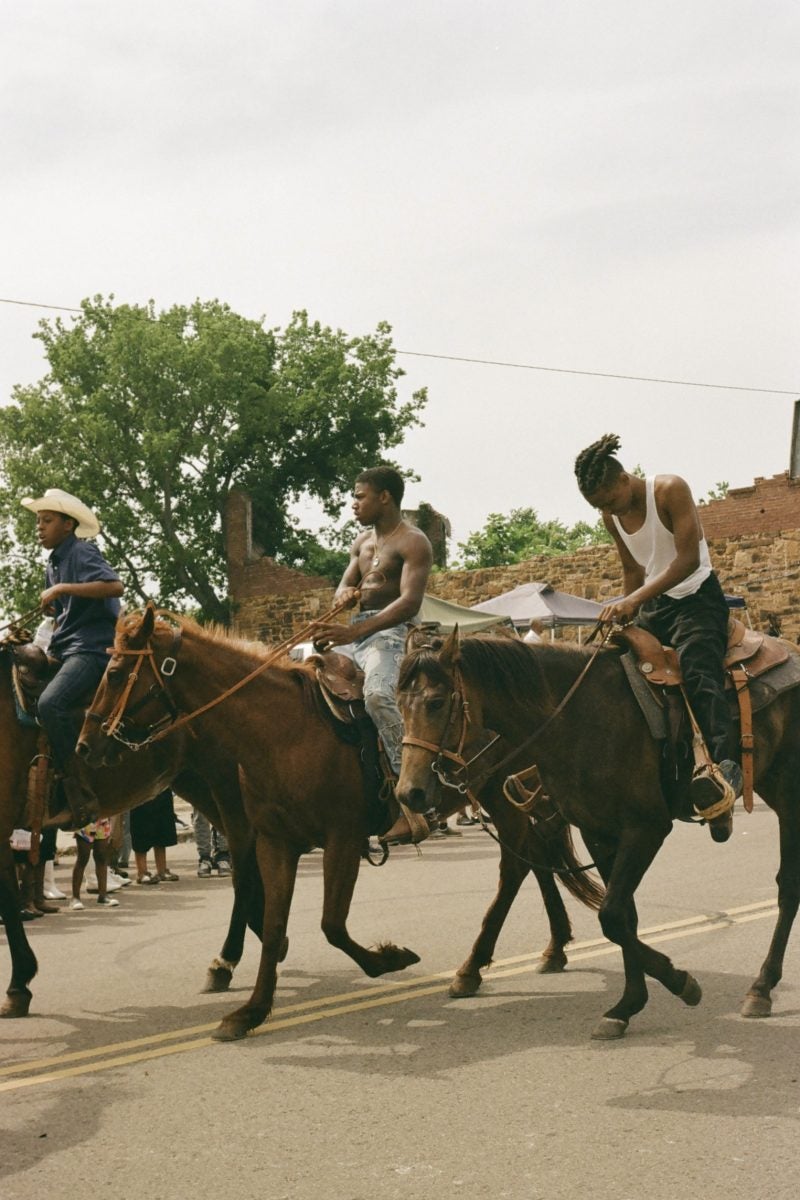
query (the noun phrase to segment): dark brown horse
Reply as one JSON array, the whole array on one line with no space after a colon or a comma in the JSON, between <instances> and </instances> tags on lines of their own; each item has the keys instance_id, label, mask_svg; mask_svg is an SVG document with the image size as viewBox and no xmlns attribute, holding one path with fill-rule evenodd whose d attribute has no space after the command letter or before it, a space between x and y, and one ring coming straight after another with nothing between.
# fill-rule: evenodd
<instances>
[{"instance_id":1,"label":"dark brown horse","mask_svg":"<svg viewBox=\"0 0 800 1200\"><path fill-rule=\"evenodd\" d=\"M265 1020L273 1005L278 957L284 941L299 857L315 845L323 848L324 895L322 929L329 943L347 953L370 978L404 968L420 960L413 951L388 943L370 950L351 939L346 922L368 828L367 808L357 748L340 739L320 699L314 675L306 665L267 665L264 651L260 660L266 669L220 704L212 703L259 666L259 655L252 647L183 619L158 619L151 608L120 621L114 653L83 729L80 749L92 758L106 754L115 717L137 706L136 717L125 726L146 731L146 720L158 720L164 709L147 706L148 689L165 658L174 657L178 666L163 682L176 709L186 715L209 704L191 723L199 741L211 741L240 763L245 808L256 833L256 854L265 896L261 962L253 994L246 1003L223 1020L215 1036L223 1040L238 1038ZM550 958L557 964L571 930L552 876L546 876L546 901L551 917ZM176 650L175 621L180 633Z\"/></svg>"},{"instance_id":2,"label":"dark brown horse","mask_svg":"<svg viewBox=\"0 0 800 1200\"><path fill-rule=\"evenodd\" d=\"M146 754L125 750L111 756L116 761L86 775L86 782L101 800L100 815L111 816L145 802L169 785L226 832L234 870L234 901L230 924L223 948L208 969L205 988L210 991L224 990L229 985L233 970L240 958L247 924L260 936L263 914L263 893L255 862L253 833L244 814L235 762L218 753L214 745L196 742L187 731L177 731ZM12 976L0 1017L11 1018L28 1015L31 998L30 984L38 968L20 916L20 900L13 857L9 842L11 831L24 823L28 767L37 749L37 730L20 724L15 711L10 672L10 646L0 644L0 908L12 961Z\"/></svg>"},{"instance_id":3,"label":"dark brown horse","mask_svg":"<svg viewBox=\"0 0 800 1200\"><path fill-rule=\"evenodd\" d=\"M650 736L615 650L603 650L563 710L544 728L588 664L590 652L584 648L526 644L478 635L459 644L454 636L438 652L423 648L409 653L402 667L399 698L407 737L397 794L412 810L425 811L434 799L431 765L439 747L453 751L458 743L466 704L472 729L490 728L500 733L506 753L524 745L520 760L507 763L502 774L523 769L536 759L545 788L563 816L578 828L608 887L598 915L605 936L622 947L625 976L624 995L604 1016L592 1035L604 1039L624 1036L629 1020L647 1004L646 974L654 978L687 1004L698 1004L702 992L692 976L638 938L634 893L673 825L660 787L658 742ZM756 789L778 816L780 825L779 914L768 955L743 1004L743 1016L767 1016L771 1007L771 990L781 978L783 957L800 898L800 687L785 692L755 716ZM540 728L543 734L532 743L528 740ZM483 768L476 764L473 779Z\"/></svg>"}]
</instances>

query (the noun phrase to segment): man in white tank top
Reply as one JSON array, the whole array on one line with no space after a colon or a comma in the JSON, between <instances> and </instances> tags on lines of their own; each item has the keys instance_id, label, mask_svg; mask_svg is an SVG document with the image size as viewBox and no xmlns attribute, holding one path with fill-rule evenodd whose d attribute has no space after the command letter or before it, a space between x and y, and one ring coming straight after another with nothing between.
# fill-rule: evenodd
<instances>
[{"instance_id":1,"label":"man in white tank top","mask_svg":"<svg viewBox=\"0 0 800 1200\"><path fill-rule=\"evenodd\" d=\"M723 659L727 643L729 610L712 566L699 515L686 480L674 475L659 475L643 479L626 472L615 456L621 441L614 435L607 435L579 454L574 467L582 495L601 513L606 528L614 540L622 562L625 596L601 610L600 620L621 622L636 621L678 652L685 688L710 754L737 797L742 793L742 773L737 761L733 725L724 688ZM698 811L709 807L719 799L719 791L708 774L697 774L692 781L691 798ZM729 813L710 821L712 838L725 842L732 831Z\"/></svg>"}]
</instances>

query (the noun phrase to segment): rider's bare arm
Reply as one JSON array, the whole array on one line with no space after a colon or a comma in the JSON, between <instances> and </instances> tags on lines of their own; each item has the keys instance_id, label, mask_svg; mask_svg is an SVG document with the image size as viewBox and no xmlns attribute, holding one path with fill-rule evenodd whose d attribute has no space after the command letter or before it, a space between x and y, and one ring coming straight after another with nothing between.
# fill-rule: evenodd
<instances>
[{"instance_id":1,"label":"rider's bare arm","mask_svg":"<svg viewBox=\"0 0 800 1200\"><path fill-rule=\"evenodd\" d=\"M361 573L359 555L363 544L369 536L367 533L362 533L354 541L350 550L350 559L335 593L335 603L352 602L355 598L355 594L361 581Z\"/></svg>"}]
</instances>

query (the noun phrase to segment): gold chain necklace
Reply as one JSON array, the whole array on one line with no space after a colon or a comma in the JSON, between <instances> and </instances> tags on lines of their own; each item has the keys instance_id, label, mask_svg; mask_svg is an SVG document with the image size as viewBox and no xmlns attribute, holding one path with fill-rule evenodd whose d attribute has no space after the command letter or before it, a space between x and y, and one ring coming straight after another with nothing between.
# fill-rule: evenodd
<instances>
[{"instance_id":1,"label":"gold chain necklace","mask_svg":"<svg viewBox=\"0 0 800 1200\"><path fill-rule=\"evenodd\" d=\"M374 534L374 540L373 547L374 555L372 561L372 567L377 568L380 564L382 551L385 545L394 535L403 523L403 517L397 524L379 543L377 537L377 533Z\"/></svg>"}]
</instances>

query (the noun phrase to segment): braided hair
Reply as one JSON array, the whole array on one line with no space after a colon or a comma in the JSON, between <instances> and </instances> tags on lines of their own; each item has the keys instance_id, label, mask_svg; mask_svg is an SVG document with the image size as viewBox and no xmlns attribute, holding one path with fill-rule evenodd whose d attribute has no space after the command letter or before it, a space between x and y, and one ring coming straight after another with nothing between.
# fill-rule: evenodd
<instances>
[{"instance_id":1,"label":"braided hair","mask_svg":"<svg viewBox=\"0 0 800 1200\"><path fill-rule=\"evenodd\" d=\"M615 456L620 447L620 437L613 434L607 434L583 450L575 459L575 472L581 493L585 496L590 496L602 487L611 483L625 469Z\"/></svg>"}]
</instances>

